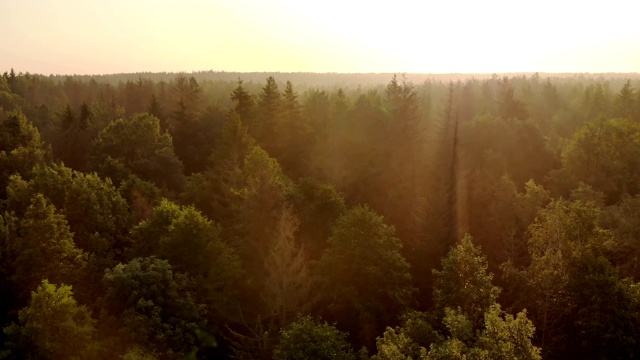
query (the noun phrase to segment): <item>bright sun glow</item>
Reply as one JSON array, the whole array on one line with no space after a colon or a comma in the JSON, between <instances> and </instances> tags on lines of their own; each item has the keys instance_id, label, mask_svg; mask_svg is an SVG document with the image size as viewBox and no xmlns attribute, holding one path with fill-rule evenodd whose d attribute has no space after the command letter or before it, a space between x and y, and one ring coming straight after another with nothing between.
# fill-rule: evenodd
<instances>
[{"instance_id":1,"label":"bright sun glow","mask_svg":"<svg viewBox=\"0 0 640 360\"><path fill-rule=\"evenodd\" d=\"M0 2L0 32L3 36L0 52L0 71L13 67L17 70L41 73L95 73L217 70L222 71L404 72L448 73L453 72L640 72L640 29L637 25L637 5L631 1L611 1L607 2L547 1L528 2L495 0L485 1L334 1L311 2L295 0L165 1L126 0L100 1L71 0L43 1L5 0Z\"/></svg>"}]
</instances>

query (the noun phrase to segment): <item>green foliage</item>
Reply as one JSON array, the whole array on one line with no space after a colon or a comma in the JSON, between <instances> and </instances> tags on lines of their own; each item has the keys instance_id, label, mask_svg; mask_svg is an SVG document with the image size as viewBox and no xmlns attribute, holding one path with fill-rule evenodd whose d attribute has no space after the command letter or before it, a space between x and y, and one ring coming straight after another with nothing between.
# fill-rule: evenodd
<instances>
[{"instance_id":1,"label":"green foliage","mask_svg":"<svg viewBox=\"0 0 640 360\"><path fill-rule=\"evenodd\" d=\"M615 100L614 109L615 116L620 117L626 118L632 120L636 120L640 119L640 113L637 111L640 110L637 104L638 98L635 90L632 86L630 80L626 80L628 81L624 84Z\"/></svg>"},{"instance_id":2,"label":"green foliage","mask_svg":"<svg viewBox=\"0 0 640 360\"><path fill-rule=\"evenodd\" d=\"M127 351L122 357L123 360L156 360L159 358L154 355L143 348L142 348L138 346L134 346L128 350Z\"/></svg>"},{"instance_id":3,"label":"green foliage","mask_svg":"<svg viewBox=\"0 0 640 360\"><path fill-rule=\"evenodd\" d=\"M246 155L236 187L231 190L233 196L225 238L229 239L237 249L245 271L242 284L243 290L241 295L246 308L251 309L249 317L252 321L264 310L264 301L259 297L254 296L256 292L261 293L266 292L265 285L269 273L266 269L265 261L273 249L274 243L280 236L278 226L284 209L289 207L289 200L295 194L295 187L289 178L284 175L277 161L260 148L256 146ZM272 319L270 315L264 317Z\"/></svg>"},{"instance_id":4,"label":"green foliage","mask_svg":"<svg viewBox=\"0 0 640 360\"><path fill-rule=\"evenodd\" d=\"M79 110L78 128L81 130L86 130L88 126L89 126L93 117L93 114L90 109L86 102L83 102Z\"/></svg>"},{"instance_id":5,"label":"green foliage","mask_svg":"<svg viewBox=\"0 0 640 360\"><path fill-rule=\"evenodd\" d=\"M277 130L276 127L282 108L282 97L274 77L270 76L267 80L259 95L257 113L257 120L253 127L249 129L258 141L261 146L265 148L268 152L272 152L277 146L277 140L275 135Z\"/></svg>"},{"instance_id":6,"label":"green foliage","mask_svg":"<svg viewBox=\"0 0 640 360\"><path fill-rule=\"evenodd\" d=\"M39 192L51 201L67 218L74 232L84 240L88 238L95 233L111 238L117 238L128 231L130 224L129 215L126 203L113 186L109 180L104 180L93 174L87 174L75 171L61 165L54 165L47 167L38 167L33 169L33 175L29 181L25 181L19 177L13 177L8 187L7 207L19 213L23 212L30 198Z\"/></svg>"},{"instance_id":7,"label":"green foliage","mask_svg":"<svg viewBox=\"0 0 640 360\"><path fill-rule=\"evenodd\" d=\"M149 114L159 119L162 129L165 130L167 129L166 122L167 121L163 122L163 119L165 119L164 112L163 108L155 94L156 93L153 93L150 100L149 101L149 105L147 111Z\"/></svg>"},{"instance_id":8,"label":"green foliage","mask_svg":"<svg viewBox=\"0 0 640 360\"><path fill-rule=\"evenodd\" d=\"M503 314L499 306L493 306L485 316L485 327L478 339L476 346L482 350L482 357L489 359L541 359L540 354L540 349L534 346L531 342L535 329L531 321L526 317L526 311L522 311L514 317L508 314Z\"/></svg>"},{"instance_id":9,"label":"green foliage","mask_svg":"<svg viewBox=\"0 0 640 360\"><path fill-rule=\"evenodd\" d=\"M441 342L432 344L424 359L432 360L439 359L527 359L541 359L539 348L533 346L531 342L535 329L531 321L527 319L526 312L517 313L516 317L503 313L498 305L493 305L484 316L484 327L474 335L471 321L458 311L448 309L443 321L450 336Z\"/></svg>"},{"instance_id":10,"label":"green foliage","mask_svg":"<svg viewBox=\"0 0 640 360\"><path fill-rule=\"evenodd\" d=\"M525 184L525 192L516 194L516 209L520 223L526 227L533 222L539 211L545 207L550 202L551 198L551 193L542 186L536 183L532 179Z\"/></svg>"},{"instance_id":11,"label":"green foliage","mask_svg":"<svg viewBox=\"0 0 640 360\"><path fill-rule=\"evenodd\" d=\"M23 217L18 219L11 213L5 213L3 222L5 234L4 240L0 245L0 251L2 255L3 266L6 270L13 285L15 296L26 301L26 295L40 283L42 279L48 279L56 283L77 284L86 266L87 256L74 245L73 236L65 219L40 193L33 197Z\"/></svg>"},{"instance_id":12,"label":"green foliage","mask_svg":"<svg viewBox=\"0 0 640 360\"><path fill-rule=\"evenodd\" d=\"M413 157L418 156L421 150L420 146L424 139L424 126L421 122L419 111L418 93L416 91L414 86L403 77L399 83L395 74L391 81L387 84L385 94L383 106L388 117L387 122L382 124L382 131L387 132L384 136L388 137L383 145L386 151L390 151L390 166L399 166L401 170L405 171L406 164L398 164L395 160L406 156ZM386 139L379 139L383 141Z\"/></svg>"},{"instance_id":13,"label":"green foliage","mask_svg":"<svg viewBox=\"0 0 640 360\"><path fill-rule=\"evenodd\" d=\"M488 204L481 213L474 205L474 211L468 215L469 229L474 235L474 241L483 248L490 262L517 256L517 246L519 233L525 231L527 224L522 229L519 224L518 199L518 193L516 185L506 174L488 184L478 184L471 195L473 202Z\"/></svg>"},{"instance_id":14,"label":"green foliage","mask_svg":"<svg viewBox=\"0 0 640 360\"><path fill-rule=\"evenodd\" d=\"M447 204L442 211L454 211L449 209L455 206L458 224L466 232L473 234L475 241L482 246L490 261L500 262L515 255L514 250L528 224L523 225L518 217L516 193L526 188L526 183L531 180L538 183L544 180L548 172L556 166L556 157L537 123L522 120L485 115L460 124L459 137L459 148L456 172L458 179L448 181L456 183L458 187L449 188L448 191L455 193L457 204ZM502 245L508 241L507 248ZM461 210L456 208L464 205Z\"/></svg>"},{"instance_id":15,"label":"green foliage","mask_svg":"<svg viewBox=\"0 0 640 360\"><path fill-rule=\"evenodd\" d=\"M240 198L236 205L240 215L239 235L243 242L239 245L246 256L250 251L263 259L268 247L268 239L272 239L279 212L295 191L294 185L291 181L282 171L276 159L269 156L267 152L256 146L245 157L242 169L242 177L238 188L231 190Z\"/></svg>"},{"instance_id":16,"label":"green foliage","mask_svg":"<svg viewBox=\"0 0 640 360\"><path fill-rule=\"evenodd\" d=\"M26 177L30 176L32 167L46 163L49 157L47 149L46 149L38 131L34 125L26 119L23 113L19 112L11 112L5 121L0 123L0 194L4 197L7 184L10 176L14 174L19 174Z\"/></svg>"},{"instance_id":17,"label":"green foliage","mask_svg":"<svg viewBox=\"0 0 640 360\"><path fill-rule=\"evenodd\" d=\"M11 113L8 117L0 126L0 150L4 152L10 152L21 147L30 147L34 150L41 148L43 144L37 129L32 123L28 121L23 113L16 111Z\"/></svg>"},{"instance_id":18,"label":"green foliage","mask_svg":"<svg viewBox=\"0 0 640 360\"><path fill-rule=\"evenodd\" d=\"M109 315L115 317L118 327L119 340L125 344L125 348L138 345L150 352L156 353L162 358L184 358L189 354L196 353L198 342L197 331L205 326L203 316L205 311L204 306L196 303L187 289L186 279L178 274L174 274L171 266L167 261L151 258L135 258L127 264L120 264L113 268L106 270L103 280L105 295L101 302Z\"/></svg>"},{"instance_id":19,"label":"green foliage","mask_svg":"<svg viewBox=\"0 0 640 360\"><path fill-rule=\"evenodd\" d=\"M422 357L428 359L540 359L540 349L532 345L531 341L536 329L526 315L526 311L519 312L516 317L504 313L496 302L500 289L492 284L492 274L487 273L487 263L479 248L473 245L471 238L468 234L442 261L442 271L434 271L435 280L434 287L434 302L444 328L443 336L430 345L428 353Z\"/></svg>"},{"instance_id":20,"label":"green foliage","mask_svg":"<svg viewBox=\"0 0 640 360\"><path fill-rule=\"evenodd\" d=\"M180 133L185 130L188 131L186 125L194 122L198 120L202 110L202 89L196 79L192 75L188 78L183 74L178 74L172 84L173 97L175 102L173 105L172 120L171 127L175 133Z\"/></svg>"},{"instance_id":21,"label":"green foliage","mask_svg":"<svg viewBox=\"0 0 640 360\"><path fill-rule=\"evenodd\" d=\"M46 129L45 136L52 144L53 154L67 166L77 170L84 171L86 164L88 151L91 141L96 135L103 125L100 123L93 123L94 114L89 105L84 101L79 109L77 117L74 113L69 103L58 116L57 126Z\"/></svg>"},{"instance_id":22,"label":"green foliage","mask_svg":"<svg viewBox=\"0 0 640 360\"><path fill-rule=\"evenodd\" d=\"M161 197L161 191L152 183L142 180L133 174L128 179L121 183L118 191L122 197L128 203L132 218L132 224L138 224L140 221L148 219L152 215L153 207L159 204Z\"/></svg>"},{"instance_id":23,"label":"green foliage","mask_svg":"<svg viewBox=\"0 0 640 360\"><path fill-rule=\"evenodd\" d=\"M265 192L274 194L278 192L280 197L286 196L292 189L292 183L282 171L279 164L276 159L270 157L268 153L259 147L255 146L245 157L243 166L244 182L245 186L242 190L243 195L248 196L254 194L259 194L261 190L265 190Z\"/></svg>"},{"instance_id":24,"label":"green foliage","mask_svg":"<svg viewBox=\"0 0 640 360\"><path fill-rule=\"evenodd\" d=\"M183 165L174 153L172 138L168 133L161 131L158 119L151 115L145 113L133 115L132 117L119 119L111 123L101 131L91 145L88 162L88 168L102 176L111 178L118 185L132 173L144 180L153 181L158 187L164 187L176 191L182 189L184 184Z\"/></svg>"},{"instance_id":25,"label":"green foliage","mask_svg":"<svg viewBox=\"0 0 640 360\"><path fill-rule=\"evenodd\" d=\"M238 115L233 114L227 117L222 129L219 140L214 144L209 161L209 165L203 173L195 173L188 177L184 192L180 196L182 202L192 204L202 211L207 216L215 221L228 223L232 221L234 207L238 200L231 190L241 187L243 161L253 148L255 141L247 132L247 127L243 124Z\"/></svg>"},{"instance_id":26,"label":"green foliage","mask_svg":"<svg viewBox=\"0 0 640 360\"><path fill-rule=\"evenodd\" d=\"M548 266L547 260L555 259L564 263L569 258L583 252L588 252L601 255L607 247L612 246L612 233L599 227L599 220L601 211L594 202L579 200L575 201L555 200L548 205L544 210L540 211L536 220L529 228L530 237L529 248L532 258L532 265L552 271L559 271L558 266Z\"/></svg>"},{"instance_id":27,"label":"green foliage","mask_svg":"<svg viewBox=\"0 0 640 360\"><path fill-rule=\"evenodd\" d=\"M604 193L608 204L614 203L625 193L634 195L640 192L640 123L624 118L610 119L600 118L586 124L576 131L562 152L562 171L556 175L558 184L565 189L575 187L579 182L583 182Z\"/></svg>"},{"instance_id":28,"label":"green foliage","mask_svg":"<svg viewBox=\"0 0 640 360\"><path fill-rule=\"evenodd\" d=\"M502 245L503 255L500 260L502 261L501 268L503 271L503 279L507 281L506 290L503 296L507 301L516 301L521 295L517 289L517 283L523 280L517 276L511 276L518 272L513 270L515 270L528 265L530 260L528 245L529 235L528 228L535 220L539 212L546 207L551 200L551 193L541 185L536 184L532 179L525 184L525 191L516 193L513 202L513 207L509 210L513 213L504 214L515 222L509 224L511 227L507 237L503 239Z\"/></svg>"},{"instance_id":29,"label":"green foliage","mask_svg":"<svg viewBox=\"0 0 640 360\"><path fill-rule=\"evenodd\" d=\"M0 79L0 109L4 109L8 111L20 109L24 103L24 99L18 94L12 92L11 84L15 82L15 77L13 81L9 76L2 76ZM3 75L7 75L6 71Z\"/></svg>"},{"instance_id":30,"label":"green foliage","mask_svg":"<svg viewBox=\"0 0 640 360\"><path fill-rule=\"evenodd\" d=\"M342 186L342 182L346 179L342 179L346 172L344 168L347 164L346 141L348 138L345 133L349 130L343 128L349 126L346 122L340 126L336 123L331 110L331 103L326 91L313 90L308 92L303 100L302 105L304 110L303 114L307 120L311 130L311 141L308 145L311 149L311 162L307 164L311 173L320 180L333 183L337 186ZM355 131L351 133L359 133Z\"/></svg>"},{"instance_id":31,"label":"green foliage","mask_svg":"<svg viewBox=\"0 0 640 360\"><path fill-rule=\"evenodd\" d=\"M126 203L113 186L109 180L103 180L94 174L86 174L72 170L61 165L53 165L49 167L40 167L34 168L31 179L26 181L17 176L12 177L8 188L7 208L13 211L19 216L24 214L32 198L37 194L41 194L56 207L59 212L65 217L74 236L74 240L79 248L89 253L91 257L90 262L91 271L98 277L91 282L96 282L101 278L104 268L115 265L116 261L121 260L128 243L126 236L131 226L131 216Z\"/></svg>"},{"instance_id":32,"label":"green foliage","mask_svg":"<svg viewBox=\"0 0 640 360\"><path fill-rule=\"evenodd\" d=\"M295 186L283 173L277 161L257 146L247 147L253 143L237 116L230 119L223 138L230 147L226 148L222 146L215 148L212 157L212 165L204 174L191 176L187 192L183 196L183 202L193 198L198 206L206 209L206 213L225 224L224 237L236 248L246 271L242 284L247 291L243 295L254 313L259 311L263 305L255 295L255 291L264 292L263 283L267 275L265 271L265 260L272 248L272 241L277 238L277 227L282 209L288 206L288 200L295 195Z\"/></svg>"},{"instance_id":33,"label":"green foliage","mask_svg":"<svg viewBox=\"0 0 640 360\"><path fill-rule=\"evenodd\" d=\"M320 294L332 312L339 314L347 314L351 317L359 317L361 322L370 322L378 327L390 323L413 302L414 290L411 285L411 278L409 265L401 254L402 244L395 236L393 227L386 224L382 218L366 206L357 206L348 211L337 220L328 242L329 246L324 252L318 264L318 269L321 280Z\"/></svg>"},{"instance_id":34,"label":"green foliage","mask_svg":"<svg viewBox=\"0 0 640 360\"><path fill-rule=\"evenodd\" d=\"M233 91L231 95L231 99L236 103L234 109L242 121L246 125L253 125L253 122L255 114L255 108L256 104L252 96L244 89L242 80L238 80L237 86Z\"/></svg>"},{"instance_id":35,"label":"green foliage","mask_svg":"<svg viewBox=\"0 0 640 360\"><path fill-rule=\"evenodd\" d=\"M456 308L471 321L473 326L478 326L482 323L484 315L496 301L500 289L492 284L493 274L487 272L488 264L479 247L473 245L471 236L466 235L457 246L452 249L442 261L442 270L432 270L435 278L433 297L436 308L443 315L446 308Z\"/></svg>"},{"instance_id":36,"label":"green foliage","mask_svg":"<svg viewBox=\"0 0 640 360\"><path fill-rule=\"evenodd\" d=\"M187 174L203 170L208 155L209 145L213 138L210 125L218 120L221 111L216 112L213 108L208 108L205 114L202 96L203 89L194 77L187 78L179 73L173 84L174 109L171 115L172 121L168 127L175 146L175 152L183 164Z\"/></svg>"},{"instance_id":37,"label":"green foliage","mask_svg":"<svg viewBox=\"0 0 640 360\"><path fill-rule=\"evenodd\" d=\"M538 124L528 121L522 121L511 118L504 118L488 116L484 116L460 125L460 144L464 163L475 172L484 173L483 179L489 176L498 177L506 173L512 178L517 186L521 186L530 179L540 182L556 165L557 159L542 132Z\"/></svg>"},{"instance_id":38,"label":"green foliage","mask_svg":"<svg viewBox=\"0 0 640 360\"><path fill-rule=\"evenodd\" d=\"M543 351L553 353L559 351L574 336L562 329L574 320L567 316L576 300L568 289L570 283L575 280L574 276L585 276L571 271L573 262L583 257L599 257L606 253L613 243L612 233L599 227L600 210L593 201L576 200L568 201L560 199L552 202L538 214L536 221L529 228L529 239L528 248L530 256L530 264L519 272L512 273L522 282L521 301L531 312L540 332Z\"/></svg>"},{"instance_id":39,"label":"green foliage","mask_svg":"<svg viewBox=\"0 0 640 360\"><path fill-rule=\"evenodd\" d=\"M11 290L12 286L10 276L11 278L13 272L12 265L12 257L8 248L11 240L11 233L15 230L16 220L11 214L6 214L0 215L0 323L4 323L9 311L12 310L12 303L19 301Z\"/></svg>"},{"instance_id":40,"label":"green foliage","mask_svg":"<svg viewBox=\"0 0 640 360\"><path fill-rule=\"evenodd\" d=\"M356 359L352 349L346 340L347 334L341 332L333 326L322 322L313 320L310 316L302 317L282 331L280 342L276 348L274 354L274 359L281 360L304 360L308 359L329 360L341 360Z\"/></svg>"},{"instance_id":41,"label":"green foliage","mask_svg":"<svg viewBox=\"0 0 640 360\"><path fill-rule=\"evenodd\" d=\"M210 162L213 167L220 166L226 162L237 164L242 162L248 153L250 153L255 144L255 140L247 133L247 126L243 124L241 118L236 115L229 115L223 125L219 143L215 144L210 158Z\"/></svg>"},{"instance_id":42,"label":"green foliage","mask_svg":"<svg viewBox=\"0 0 640 360\"><path fill-rule=\"evenodd\" d=\"M378 144L373 165L376 173L375 185L378 190L377 195L366 200L375 209L384 216L390 223L395 225L399 239L413 246L421 240L424 223L424 213L426 206L424 199L424 174L423 167L416 167L410 164L424 162L425 125L421 116L418 94L414 86L403 77L400 83L394 75L386 89L382 105L385 116L370 129L374 139Z\"/></svg>"},{"instance_id":43,"label":"green foliage","mask_svg":"<svg viewBox=\"0 0 640 360\"><path fill-rule=\"evenodd\" d=\"M377 338L376 343L378 353L371 358L374 360L411 360L419 357L413 357L408 354L415 354L414 347L416 347L414 342L402 332L398 332L392 328L387 328L382 338Z\"/></svg>"},{"instance_id":44,"label":"green foliage","mask_svg":"<svg viewBox=\"0 0 640 360\"><path fill-rule=\"evenodd\" d=\"M16 359L82 359L94 358L97 353L95 337L95 321L91 318L90 311L83 306L78 305L74 297L70 286L63 285L57 286L44 279L36 291L32 292L29 306L19 311L19 323L13 323L3 329L7 339L4 345L7 351L0 353L1 358Z\"/></svg>"},{"instance_id":45,"label":"green foliage","mask_svg":"<svg viewBox=\"0 0 640 360\"><path fill-rule=\"evenodd\" d=\"M447 308L442 322L444 335L435 332L426 320L424 314L414 314L406 320L402 327L394 329L388 328L383 337L377 339L378 354L373 356L372 360L454 359L540 359L540 349L532 345L532 339L535 329L531 321L526 318L526 311L518 313L515 317L504 313L497 304L493 304L484 315L482 323L477 328L473 323L460 309L454 310Z\"/></svg>"},{"instance_id":46,"label":"green foliage","mask_svg":"<svg viewBox=\"0 0 640 360\"><path fill-rule=\"evenodd\" d=\"M332 226L339 217L346 212L346 206L344 197L331 184L324 184L310 178L301 178L297 185L297 192L294 201L296 212L300 218L300 222L299 237L305 245L311 259L318 259L321 253L327 246L327 240L330 236Z\"/></svg>"},{"instance_id":47,"label":"green foliage","mask_svg":"<svg viewBox=\"0 0 640 360\"><path fill-rule=\"evenodd\" d=\"M508 119L512 118L522 120L527 118L527 112L524 105L520 100L516 99L514 94L515 90L512 84L507 77L505 77L498 82L498 96L499 114L504 119Z\"/></svg>"},{"instance_id":48,"label":"green foliage","mask_svg":"<svg viewBox=\"0 0 640 360\"><path fill-rule=\"evenodd\" d=\"M285 90L282 97L282 112L278 119L276 134L278 140L273 150L272 155L279 161L286 173L294 179L295 179L307 173L310 149L309 144L311 140L311 129L308 122L308 118L303 116L302 108L298 101L298 94L293 90L293 86L290 81L287 81Z\"/></svg>"},{"instance_id":49,"label":"green foliage","mask_svg":"<svg viewBox=\"0 0 640 360\"><path fill-rule=\"evenodd\" d=\"M611 260L617 265L621 277L631 277L636 281L640 281L640 264L636 261L640 256L640 217L637 216L640 212L640 194L633 197L627 195L623 197L617 205L605 208L602 215L602 219L603 227L612 230L617 241L616 245L612 250Z\"/></svg>"},{"instance_id":50,"label":"green foliage","mask_svg":"<svg viewBox=\"0 0 640 360\"><path fill-rule=\"evenodd\" d=\"M353 334L347 339L362 349L358 356L368 358L367 347L380 359L464 358L468 359L539 358L531 344L533 327L520 310L526 308L537 328L535 340L548 358L636 358L640 352L638 286L625 276L640 278L639 183L639 80L586 75L530 76L409 75L389 78L389 74L243 74L210 72L188 74L124 74L104 76L44 76L11 72L0 76L0 324L14 323L2 357L47 358L38 348L57 349L56 358L248 358L271 359L280 328L284 335L296 313L321 315ZM28 304L28 295L42 279L73 285L75 297L99 316L96 332L71 345L61 336L35 348L35 337L23 334L18 311ZM499 309L491 274L504 260L501 299L508 314ZM47 143L51 144L54 158L75 170L92 169L116 182L51 164ZM316 347L295 339L298 352L309 358L321 357L303 352ZM476 243L458 247L453 242L468 231ZM346 205L367 204L371 209L357 216ZM428 312L411 312L398 319L410 303ZM453 250L434 274L432 270L450 246ZM412 303L413 286L419 287L420 303ZM54 322L37 325L54 335ZM161 200L163 196L182 201L183 207Z\"/></svg>"},{"instance_id":51,"label":"green foliage","mask_svg":"<svg viewBox=\"0 0 640 360\"><path fill-rule=\"evenodd\" d=\"M158 206L154 207L150 218L140 223L131 232L134 243L132 249L134 256L157 256L170 262L176 271L189 274L196 282L200 299L205 300L215 310L224 305L228 305L232 303L234 292L234 284L238 281L241 270L237 256L233 250L221 240L219 227L192 207L181 207L167 200L162 200Z\"/></svg>"},{"instance_id":52,"label":"green foliage","mask_svg":"<svg viewBox=\"0 0 640 360\"><path fill-rule=\"evenodd\" d=\"M469 342L475 338L474 329L474 323L463 313L459 307L455 310L448 308L445 309L445 315L442 321L447 333L449 334L451 338L465 342Z\"/></svg>"},{"instance_id":53,"label":"green foliage","mask_svg":"<svg viewBox=\"0 0 640 360\"><path fill-rule=\"evenodd\" d=\"M610 114L611 106L611 94L609 84L600 82L592 84L585 89L584 105L587 109L587 115L589 120L604 116L606 117Z\"/></svg>"},{"instance_id":54,"label":"green foliage","mask_svg":"<svg viewBox=\"0 0 640 360\"><path fill-rule=\"evenodd\" d=\"M640 344L637 339L640 333L640 302L638 285L633 283L627 279L621 281L616 270L606 258L590 254L581 254L576 258L572 259L568 267L568 283L566 289L571 299L568 313L562 319L568 328L564 330L566 340L579 344L578 349L566 345L560 345L555 354L568 357L622 359L634 358L640 354Z\"/></svg>"},{"instance_id":55,"label":"green foliage","mask_svg":"<svg viewBox=\"0 0 640 360\"><path fill-rule=\"evenodd\" d=\"M427 313L423 313L415 311L411 311L404 315L401 326L393 328L388 327L382 337L377 337L376 342L377 354L372 357L373 360L417 359L424 358L431 344L442 341L441 335L434 329L433 325L434 319Z\"/></svg>"}]
</instances>

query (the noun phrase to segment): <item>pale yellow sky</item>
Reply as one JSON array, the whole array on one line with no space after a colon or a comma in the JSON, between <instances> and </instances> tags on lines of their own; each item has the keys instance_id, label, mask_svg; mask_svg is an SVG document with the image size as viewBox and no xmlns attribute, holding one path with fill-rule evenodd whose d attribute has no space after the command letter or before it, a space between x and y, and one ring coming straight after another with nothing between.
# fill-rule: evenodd
<instances>
[{"instance_id":1,"label":"pale yellow sky","mask_svg":"<svg viewBox=\"0 0 640 360\"><path fill-rule=\"evenodd\" d=\"M637 0L581 1L542 0L536 1L499 0L377 1L324 0L320 1L286 0L179 0L171 1L149 0L0 0L0 72L12 67L18 71L49 74L95 74L125 72L191 71L376 72L470 73L487 72L640 72L640 4Z\"/></svg>"}]
</instances>

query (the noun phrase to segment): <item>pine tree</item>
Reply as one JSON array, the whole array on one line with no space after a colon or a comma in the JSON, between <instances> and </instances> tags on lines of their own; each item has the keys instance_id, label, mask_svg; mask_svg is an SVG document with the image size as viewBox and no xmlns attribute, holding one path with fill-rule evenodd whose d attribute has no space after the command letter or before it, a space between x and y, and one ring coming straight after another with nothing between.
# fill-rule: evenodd
<instances>
[{"instance_id":1,"label":"pine tree","mask_svg":"<svg viewBox=\"0 0 640 360\"><path fill-rule=\"evenodd\" d=\"M80 131L86 131L92 120L93 116L93 114L90 109L86 102L81 103L80 111L78 121L78 127Z\"/></svg>"},{"instance_id":2,"label":"pine tree","mask_svg":"<svg viewBox=\"0 0 640 360\"><path fill-rule=\"evenodd\" d=\"M155 94L156 93L152 93L152 94L147 111L150 114L154 116L160 120L162 130L168 130L168 125L162 107Z\"/></svg>"},{"instance_id":3,"label":"pine tree","mask_svg":"<svg viewBox=\"0 0 640 360\"><path fill-rule=\"evenodd\" d=\"M499 82L498 93L499 98L498 102L500 107L500 116L504 119L514 118L523 120L527 117L527 113L523 103L519 100L515 98L513 86L507 77L505 77Z\"/></svg>"},{"instance_id":4,"label":"pine tree","mask_svg":"<svg viewBox=\"0 0 640 360\"><path fill-rule=\"evenodd\" d=\"M636 99L635 89L631 85L630 79L627 81L622 88L619 93L615 101L614 110L615 108L615 116L620 117L627 118L631 120L637 120L636 108L636 104L637 98Z\"/></svg>"},{"instance_id":5,"label":"pine tree","mask_svg":"<svg viewBox=\"0 0 640 360\"><path fill-rule=\"evenodd\" d=\"M254 100L252 96L244 89L242 80L238 79L238 85L233 91L231 95L231 100L236 102L234 110L240 117L243 123L247 126L253 127L254 125L255 109L256 105Z\"/></svg>"},{"instance_id":6,"label":"pine tree","mask_svg":"<svg viewBox=\"0 0 640 360\"><path fill-rule=\"evenodd\" d=\"M67 104L67 105L63 113L61 114L60 119L60 123L63 131L66 130L73 128L76 126L76 121L75 116L71 108L70 104Z\"/></svg>"},{"instance_id":7,"label":"pine tree","mask_svg":"<svg viewBox=\"0 0 640 360\"><path fill-rule=\"evenodd\" d=\"M306 169L306 164L309 160L310 127L302 113L302 109L298 101L298 96L293 90L291 82L287 81L285 90L282 101L282 112L281 116L278 120L276 135L279 140L273 154L279 161L285 172L293 178L297 178L303 175Z\"/></svg>"},{"instance_id":8,"label":"pine tree","mask_svg":"<svg viewBox=\"0 0 640 360\"><path fill-rule=\"evenodd\" d=\"M254 127L249 129L260 145L270 154L275 153L277 149L280 140L277 136L278 127L282 109L282 97L275 80L273 77L268 77L267 82L261 91L258 104L258 116Z\"/></svg>"}]
</instances>

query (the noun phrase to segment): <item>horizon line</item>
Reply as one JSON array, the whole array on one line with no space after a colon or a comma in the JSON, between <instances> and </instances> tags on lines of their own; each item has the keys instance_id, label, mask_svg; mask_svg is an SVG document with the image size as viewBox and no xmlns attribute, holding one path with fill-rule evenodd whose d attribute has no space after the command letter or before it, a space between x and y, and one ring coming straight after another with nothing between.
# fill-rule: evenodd
<instances>
[{"instance_id":1,"label":"horizon line","mask_svg":"<svg viewBox=\"0 0 640 360\"><path fill-rule=\"evenodd\" d=\"M198 74L209 73L232 74L278 74L333 75L435 75L439 76L454 75L464 75L468 76L477 75L487 76L498 75L525 75L529 74L533 75L537 74L544 75L640 75L640 72L626 71L587 72L581 71L521 71L487 72L416 72L398 71L368 72L336 72L329 71L325 72L309 71L274 71L270 70L260 71L247 71L211 70L169 71L144 71L122 72L96 73L50 73L48 74L36 72L22 71L16 72L12 66L9 70L6 70L2 73L9 73L12 69L16 75L26 75L50 77L73 76L79 77L82 76L92 77L126 75L151 74L165 74L169 75L176 74Z\"/></svg>"}]
</instances>

